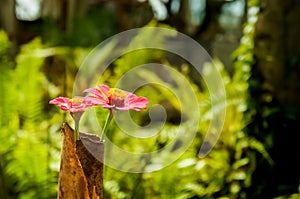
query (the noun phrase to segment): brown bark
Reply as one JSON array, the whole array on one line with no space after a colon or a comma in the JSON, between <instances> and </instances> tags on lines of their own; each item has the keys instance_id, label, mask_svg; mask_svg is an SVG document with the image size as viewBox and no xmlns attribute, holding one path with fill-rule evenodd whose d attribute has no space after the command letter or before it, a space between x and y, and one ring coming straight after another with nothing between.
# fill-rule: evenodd
<instances>
[{"instance_id":1,"label":"brown bark","mask_svg":"<svg viewBox=\"0 0 300 199\"><path fill-rule=\"evenodd\" d=\"M68 198L77 199L103 199L103 157L104 151L103 144L97 136L90 134L80 133L81 140L76 141L76 145L74 139L74 130L65 122L62 127L63 141L62 145L61 160L59 179L58 199L70 199ZM92 153L91 155L90 150Z\"/></svg>"},{"instance_id":2,"label":"brown bark","mask_svg":"<svg viewBox=\"0 0 300 199\"><path fill-rule=\"evenodd\" d=\"M83 133L80 133L80 136L81 140L76 141L76 152L83 169L88 185L89 195L92 196L93 194L94 186L95 188L96 194L102 198L103 194L103 155L104 153L103 142L100 142L100 139L95 135ZM93 154L92 154L88 151L92 151Z\"/></svg>"},{"instance_id":3,"label":"brown bark","mask_svg":"<svg viewBox=\"0 0 300 199\"><path fill-rule=\"evenodd\" d=\"M300 78L299 74L300 70L300 47L299 49L300 41L299 39L300 31L299 21L300 17L300 2L293 0L262 0L261 10L259 14L255 32L255 47L254 51L257 62L256 72L260 75L267 90L272 93L282 106L288 106L300 108L299 80Z\"/></svg>"},{"instance_id":4,"label":"brown bark","mask_svg":"<svg viewBox=\"0 0 300 199\"><path fill-rule=\"evenodd\" d=\"M267 164L265 160L256 154L258 164L252 176L252 185L248 191L247 198L257 199L266 198L275 198L286 195L287 197L292 193L298 192L300 173L299 171L300 165L296 160L300 160L300 149L299 145L300 135L296 129L299 129L300 103L300 86L299 82L300 78L300 39L299 41L300 29L299 23L300 15L300 1L294 0L261 0L261 5L255 29L254 46L254 54L256 63L253 65L249 88L252 101L248 103L252 113L251 123L248 126L246 132L248 132L262 142L275 163L271 166Z\"/></svg>"}]
</instances>

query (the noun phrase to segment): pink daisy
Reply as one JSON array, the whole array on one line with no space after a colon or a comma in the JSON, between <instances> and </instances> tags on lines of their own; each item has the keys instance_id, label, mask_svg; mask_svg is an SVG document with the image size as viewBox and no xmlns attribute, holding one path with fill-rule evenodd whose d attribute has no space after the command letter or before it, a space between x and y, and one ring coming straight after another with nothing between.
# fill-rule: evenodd
<instances>
[{"instance_id":1,"label":"pink daisy","mask_svg":"<svg viewBox=\"0 0 300 199\"><path fill-rule=\"evenodd\" d=\"M71 97L71 99L66 97L58 97L50 101L49 104L53 104L59 106L61 110L66 111L72 113L83 112L89 107L101 104L101 101L95 99L95 98L87 96L87 97L76 96L72 99Z\"/></svg>"},{"instance_id":2,"label":"pink daisy","mask_svg":"<svg viewBox=\"0 0 300 199\"><path fill-rule=\"evenodd\" d=\"M103 108L106 108L112 110L119 110L123 111L134 110L138 112L143 108L144 110L147 106L148 102L147 98L143 97L139 97L132 93L116 88L110 88L110 87L106 85L101 84L96 88L88 88L83 91L89 93L93 94L92 98L93 97L99 101L98 104L101 104Z\"/></svg>"}]
</instances>

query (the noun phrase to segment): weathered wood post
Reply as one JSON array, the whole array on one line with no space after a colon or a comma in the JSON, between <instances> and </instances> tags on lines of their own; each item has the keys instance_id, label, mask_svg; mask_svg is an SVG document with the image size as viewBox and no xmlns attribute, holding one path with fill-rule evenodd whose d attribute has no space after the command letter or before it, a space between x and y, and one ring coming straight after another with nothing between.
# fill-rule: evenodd
<instances>
[{"instance_id":1,"label":"weathered wood post","mask_svg":"<svg viewBox=\"0 0 300 199\"><path fill-rule=\"evenodd\" d=\"M84 133L80 133L80 139L75 142L74 135L74 130L65 122L62 127L63 142L62 144L61 159L59 176L58 193L58 199L103 199L103 165L104 149L104 145L96 135ZM93 151L92 155L90 151Z\"/></svg>"}]
</instances>

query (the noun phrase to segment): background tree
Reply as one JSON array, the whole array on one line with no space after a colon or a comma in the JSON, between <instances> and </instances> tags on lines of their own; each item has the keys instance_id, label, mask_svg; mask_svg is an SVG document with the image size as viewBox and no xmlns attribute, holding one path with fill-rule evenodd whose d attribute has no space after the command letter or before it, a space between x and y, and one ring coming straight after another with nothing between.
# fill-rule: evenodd
<instances>
[{"instance_id":1,"label":"background tree","mask_svg":"<svg viewBox=\"0 0 300 199\"><path fill-rule=\"evenodd\" d=\"M300 2L292 0L280 1L282 0L261 0L257 24L255 29L254 44L254 55L256 61L252 69L252 77L250 80L250 86L251 100L249 103L252 107L253 115L252 122L248 127L249 134L253 135L264 143L275 163L273 167L269 167L266 162L259 159L258 164L258 168L254 175L254 186L250 188L249 195L253 198L269 198L297 191L300 177L300 165L299 161L300 157L300 144L299 146L300 135L298 131L300 127L299 121L300 111L300 48L300 39L299 41L300 29L299 23L300 15Z\"/></svg>"}]
</instances>

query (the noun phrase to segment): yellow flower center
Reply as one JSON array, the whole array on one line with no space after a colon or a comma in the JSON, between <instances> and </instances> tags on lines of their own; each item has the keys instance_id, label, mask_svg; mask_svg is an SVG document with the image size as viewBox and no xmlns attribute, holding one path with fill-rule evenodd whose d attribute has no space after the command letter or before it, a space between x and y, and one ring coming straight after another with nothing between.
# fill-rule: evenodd
<instances>
[{"instance_id":1,"label":"yellow flower center","mask_svg":"<svg viewBox=\"0 0 300 199\"><path fill-rule=\"evenodd\" d=\"M122 107L124 106L124 102L127 96L126 92L120 89L116 88L111 88L108 93L108 97L110 101L111 105L114 105L118 107Z\"/></svg>"}]
</instances>

